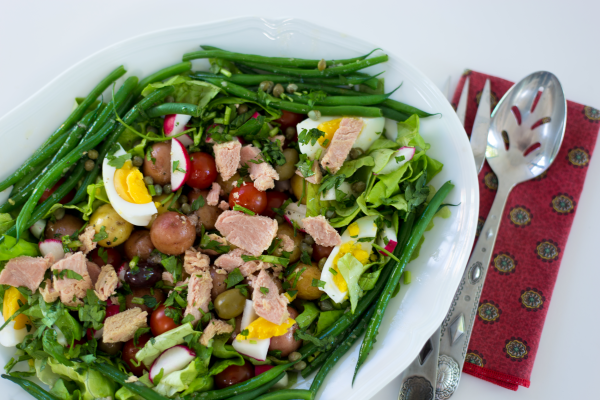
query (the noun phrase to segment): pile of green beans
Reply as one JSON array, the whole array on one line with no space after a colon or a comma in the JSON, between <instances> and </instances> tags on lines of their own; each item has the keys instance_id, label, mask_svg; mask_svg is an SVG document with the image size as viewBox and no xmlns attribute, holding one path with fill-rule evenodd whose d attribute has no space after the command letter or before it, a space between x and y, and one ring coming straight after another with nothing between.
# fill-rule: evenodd
<instances>
[{"instance_id":1,"label":"pile of green beans","mask_svg":"<svg viewBox=\"0 0 600 400\"><path fill-rule=\"evenodd\" d=\"M45 390L35 383L25 379L5 374L2 374L1 377L17 384L27 392L35 398L39 400L59 400L57 397Z\"/></svg>"},{"instance_id":2,"label":"pile of green beans","mask_svg":"<svg viewBox=\"0 0 600 400\"><path fill-rule=\"evenodd\" d=\"M150 388L139 382L127 382L130 376L124 373L115 366L105 363L95 361L88 365L91 369L95 370L130 390L132 392L147 400L168 400L168 398L164 397Z\"/></svg>"}]
</instances>

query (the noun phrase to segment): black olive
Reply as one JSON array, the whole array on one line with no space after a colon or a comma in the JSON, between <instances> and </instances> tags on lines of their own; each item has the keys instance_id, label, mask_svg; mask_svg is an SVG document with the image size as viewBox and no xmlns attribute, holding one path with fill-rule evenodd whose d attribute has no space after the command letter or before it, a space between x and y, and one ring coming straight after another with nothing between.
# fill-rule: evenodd
<instances>
[{"instance_id":1,"label":"black olive","mask_svg":"<svg viewBox=\"0 0 600 400\"><path fill-rule=\"evenodd\" d=\"M139 261L136 268L132 271L129 267L125 274L125 281L133 288L153 287L156 283L162 279L163 266L143 261Z\"/></svg>"}]
</instances>

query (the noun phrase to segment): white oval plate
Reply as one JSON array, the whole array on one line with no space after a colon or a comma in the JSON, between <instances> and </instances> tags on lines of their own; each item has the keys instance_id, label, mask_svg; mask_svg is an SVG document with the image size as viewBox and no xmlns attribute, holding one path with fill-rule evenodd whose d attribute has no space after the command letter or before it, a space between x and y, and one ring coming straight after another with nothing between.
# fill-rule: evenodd
<instances>
[{"instance_id":1,"label":"white oval plate","mask_svg":"<svg viewBox=\"0 0 600 400\"><path fill-rule=\"evenodd\" d=\"M471 149L464 130L449 103L433 83L408 62L388 52L390 59L388 63L370 68L369 72L385 71L386 87L388 91L402 83L402 87L391 97L428 111L438 112L442 115L422 120L421 134L432 146L428 154L444 163L443 171L431 181L437 189L448 179L456 185L446 202L460 205L452 208L452 216L448 219L436 218L434 229L428 232L419 257L407 267L412 273L412 284L403 287L399 295L391 301L384 318L375 347L359 373L353 388L351 382L360 342L336 365L320 392L319 399L366 399L374 395L412 362L425 342L443 320L467 262L474 239L479 209L478 186ZM128 75L143 77L159 69L180 61L183 53L196 50L200 44L209 44L230 50L263 55L337 59L365 54L378 46L299 20L290 19L271 21L254 18L244 18L213 23L183 27L155 32L123 41L98 52L70 68L24 102L0 119L0 179L5 178L33 152L69 114L75 97L83 96L110 71L122 63L128 69ZM23 398L21 388L3 379L0 383L0 391L5 399ZM13 354L13 349L0 348L0 365L4 366ZM194 69L209 67L207 61L194 61ZM299 381L295 387L309 387L309 382ZM111 95L107 90L105 100Z\"/></svg>"}]
</instances>

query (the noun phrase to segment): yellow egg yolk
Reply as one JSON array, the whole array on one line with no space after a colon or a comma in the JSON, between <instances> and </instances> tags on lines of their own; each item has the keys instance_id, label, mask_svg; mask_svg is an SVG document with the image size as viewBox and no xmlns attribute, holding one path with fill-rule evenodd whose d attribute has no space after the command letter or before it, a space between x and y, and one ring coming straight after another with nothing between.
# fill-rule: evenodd
<instances>
[{"instance_id":1,"label":"yellow egg yolk","mask_svg":"<svg viewBox=\"0 0 600 400\"><path fill-rule=\"evenodd\" d=\"M260 317L254 321L245 328L248 332L248 336L243 336L241 333L237 335L236 339L240 341L248 339L267 339L276 336L284 335L290 327L297 323L292 318L288 318L285 322L280 325L277 325L261 317Z\"/></svg>"},{"instance_id":2,"label":"yellow egg yolk","mask_svg":"<svg viewBox=\"0 0 600 400\"><path fill-rule=\"evenodd\" d=\"M324 122L318 125L317 129L325 133L325 134L318 139L318 143L323 147L327 148L331 142L332 139L335 133L338 129L342 120L340 117L339 119L329 120L331 121Z\"/></svg>"},{"instance_id":3,"label":"yellow egg yolk","mask_svg":"<svg viewBox=\"0 0 600 400\"><path fill-rule=\"evenodd\" d=\"M356 237L360 233L360 229L357 222L354 222L348 226L348 231L350 236L352 237Z\"/></svg>"},{"instance_id":4,"label":"yellow egg yolk","mask_svg":"<svg viewBox=\"0 0 600 400\"><path fill-rule=\"evenodd\" d=\"M14 287L10 287L5 293L3 303L3 309L2 314L5 321L9 319L14 313L18 311L20 307L18 301L20 300L22 304L26 304L26 300L24 296ZM27 324L32 325L32 324L27 316L23 314L19 314L14 320L15 323L14 328L16 330L23 329Z\"/></svg>"},{"instance_id":5,"label":"yellow egg yolk","mask_svg":"<svg viewBox=\"0 0 600 400\"><path fill-rule=\"evenodd\" d=\"M144 204L149 203L152 199L147 188L144 183L142 174L138 168L132 166L131 161L126 161L122 168L116 170L114 176L114 186L119 196L130 203L139 204Z\"/></svg>"},{"instance_id":6,"label":"yellow egg yolk","mask_svg":"<svg viewBox=\"0 0 600 400\"><path fill-rule=\"evenodd\" d=\"M349 241L341 245L340 250L334 258L333 263L333 268L338 273L333 275L333 281L340 291L343 292L347 291L348 289L347 283L340 272L338 268L338 262L340 258L349 253L353 255L356 259L364 265L369 261L369 254L367 251L363 250L361 244L353 241Z\"/></svg>"}]
</instances>

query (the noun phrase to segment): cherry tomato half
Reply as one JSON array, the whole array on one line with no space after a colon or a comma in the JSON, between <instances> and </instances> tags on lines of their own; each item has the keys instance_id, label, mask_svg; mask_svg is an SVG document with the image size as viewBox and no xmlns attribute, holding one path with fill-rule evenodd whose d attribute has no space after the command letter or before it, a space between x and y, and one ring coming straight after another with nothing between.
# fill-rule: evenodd
<instances>
[{"instance_id":1,"label":"cherry tomato half","mask_svg":"<svg viewBox=\"0 0 600 400\"><path fill-rule=\"evenodd\" d=\"M281 124L281 128L283 132L289 127L296 127L296 125L308 117L302 114L299 114L283 110L282 113L282 117L274 121Z\"/></svg>"},{"instance_id":2,"label":"cherry tomato half","mask_svg":"<svg viewBox=\"0 0 600 400\"><path fill-rule=\"evenodd\" d=\"M210 154L202 152L197 152L190 154L191 166L191 171L189 179L186 183L190 186L197 189L208 189L217 177L217 172L215 160Z\"/></svg>"},{"instance_id":3,"label":"cherry tomato half","mask_svg":"<svg viewBox=\"0 0 600 400\"><path fill-rule=\"evenodd\" d=\"M134 339L127 341L123 347L122 352L122 357L123 361L127 364L131 372L135 375L139 377L143 375L143 372L147 369L143 363L139 362L139 364L137 367L138 361L135 356L144 346L152 337L148 334L144 334L139 337L137 343L137 348L134 344Z\"/></svg>"},{"instance_id":4,"label":"cherry tomato half","mask_svg":"<svg viewBox=\"0 0 600 400\"><path fill-rule=\"evenodd\" d=\"M282 192L274 191L266 191L267 199L267 204L264 210L261 214L269 217L273 218L277 215L275 211L272 210L275 208L280 208L283 204L290 196Z\"/></svg>"},{"instance_id":5,"label":"cherry tomato half","mask_svg":"<svg viewBox=\"0 0 600 400\"><path fill-rule=\"evenodd\" d=\"M122 260L121 256L119 252L113 248L97 247L88 254L89 259L100 267L109 264L113 266L121 265Z\"/></svg>"},{"instance_id":6,"label":"cherry tomato half","mask_svg":"<svg viewBox=\"0 0 600 400\"><path fill-rule=\"evenodd\" d=\"M60 178L52 188L44 190L44 191L38 203L39 204L43 203L46 200L63 184L65 180L64 178ZM75 192L72 190L66 194L58 203L65 204L69 202L74 198Z\"/></svg>"},{"instance_id":7,"label":"cherry tomato half","mask_svg":"<svg viewBox=\"0 0 600 400\"><path fill-rule=\"evenodd\" d=\"M256 189L253 183L246 182L240 187L234 187L229 196L229 204L232 209L236 204L246 208L258 214L261 214L267 206L267 194Z\"/></svg>"},{"instance_id":8,"label":"cherry tomato half","mask_svg":"<svg viewBox=\"0 0 600 400\"><path fill-rule=\"evenodd\" d=\"M215 376L215 383L218 388L221 389L228 387L235 384L243 382L254 377L255 373L253 366L247 361L242 366L232 365L228 367L220 373Z\"/></svg>"},{"instance_id":9,"label":"cherry tomato half","mask_svg":"<svg viewBox=\"0 0 600 400\"><path fill-rule=\"evenodd\" d=\"M179 324L176 324L172 318L168 317L165 313L166 306L161 305L151 314L150 321L150 326L152 333L156 336L171 330L179 326Z\"/></svg>"}]
</instances>

